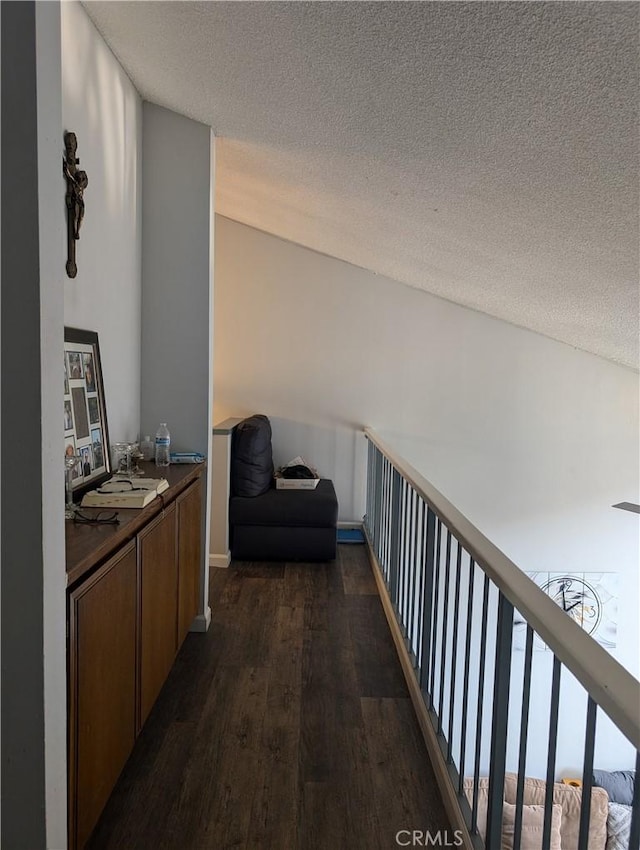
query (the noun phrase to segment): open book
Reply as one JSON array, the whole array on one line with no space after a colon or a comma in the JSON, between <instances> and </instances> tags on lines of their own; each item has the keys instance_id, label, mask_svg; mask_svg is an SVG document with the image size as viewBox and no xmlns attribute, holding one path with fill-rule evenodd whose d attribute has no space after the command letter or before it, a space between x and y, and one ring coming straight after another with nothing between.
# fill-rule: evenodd
<instances>
[{"instance_id":1,"label":"open book","mask_svg":"<svg viewBox=\"0 0 640 850\"><path fill-rule=\"evenodd\" d=\"M156 496L168 489L169 485L168 481L163 478L158 479L150 478L126 478L122 476L114 476L99 488L85 494L81 503L81 507L126 508L143 508L157 497Z\"/></svg>"}]
</instances>

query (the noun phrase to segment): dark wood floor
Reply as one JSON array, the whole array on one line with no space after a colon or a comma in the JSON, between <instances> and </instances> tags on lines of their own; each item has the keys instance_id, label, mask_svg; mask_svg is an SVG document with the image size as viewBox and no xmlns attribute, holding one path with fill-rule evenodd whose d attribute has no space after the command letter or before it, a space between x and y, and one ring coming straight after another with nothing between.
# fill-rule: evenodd
<instances>
[{"instance_id":1,"label":"dark wood floor","mask_svg":"<svg viewBox=\"0 0 640 850\"><path fill-rule=\"evenodd\" d=\"M88 846L118 850L224 850L229 847L253 850L370 850L395 848L398 829L450 830L389 632L364 546L342 545L337 561L324 564L263 564L238 562L226 570L211 570L212 625L207 635L189 635Z\"/></svg>"}]
</instances>

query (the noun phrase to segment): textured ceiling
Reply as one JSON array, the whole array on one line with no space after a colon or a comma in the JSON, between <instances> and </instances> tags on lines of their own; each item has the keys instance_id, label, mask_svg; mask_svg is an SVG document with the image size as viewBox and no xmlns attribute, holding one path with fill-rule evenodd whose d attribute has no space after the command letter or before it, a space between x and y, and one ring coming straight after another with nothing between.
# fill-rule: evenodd
<instances>
[{"instance_id":1,"label":"textured ceiling","mask_svg":"<svg viewBox=\"0 0 640 850\"><path fill-rule=\"evenodd\" d=\"M524 2L451 3L87 2L84 6L144 97L212 126L217 136L217 211L236 220L633 367L638 367L639 309L638 266L638 28L640 7L636 3Z\"/></svg>"}]
</instances>

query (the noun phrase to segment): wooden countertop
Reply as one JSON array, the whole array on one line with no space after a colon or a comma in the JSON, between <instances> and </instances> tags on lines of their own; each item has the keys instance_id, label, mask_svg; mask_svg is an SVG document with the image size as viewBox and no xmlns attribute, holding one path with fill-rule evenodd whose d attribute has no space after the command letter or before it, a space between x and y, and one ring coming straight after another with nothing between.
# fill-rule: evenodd
<instances>
[{"instance_id":1,"label":"wooden countertop","mask_svg":"<svg viewBox=\"0 0 640 850\"><path fill-rule=\"evenodd\" d=\"M206 463L192 464L178 464L160 469L152 462L141 464L146 477L165 477L169 483L169 488L145 507L140 509L117 509L120 522L116 524L94 525L75 523L71 520L65 520L67 586L74 584L98 564L115 552L118 548L136 535L138 531L163 510L164 506L173 500L205 471ZM97 513L99 509L93 508L83 508L82 512L88 515Z\"/></svg>"}]
</instances>

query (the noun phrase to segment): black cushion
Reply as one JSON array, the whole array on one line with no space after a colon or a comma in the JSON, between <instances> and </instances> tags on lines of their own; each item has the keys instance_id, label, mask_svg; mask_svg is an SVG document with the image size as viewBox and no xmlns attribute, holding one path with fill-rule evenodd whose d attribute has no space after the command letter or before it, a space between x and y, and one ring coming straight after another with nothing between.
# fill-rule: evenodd
<instances>
[{"instance_id":1,"label":"black cushion","mask_svg":"<svg viewBox=\"0 0 640 850\"><path fill-rule=\"evenodd\" d=\"M337 499L332 481L327 479L321 479L314 490L278 490L274 488L255 498L234 497L230 499L230 508L229 521L232 526L243 525L262 526L335 527L337 521L338 507Z\"/></svg>"},{"instance_id":2,"label":"black cushion","mask_svg":"<svg viewBox=\"0 0 640 850\"><path fill-rule=\"evenodd\" d=\"M271 488L274 473L271 438L272 434L270 422L266 416L258 414L250 417L238 424L234 430L232 441L231 466L231 492L233 496L248 497L257 497Z\"/></svg>"},{"instance_id":3,"label":"black cushion","mask_svg":"<svg viewBox=\"0 0 640 850\"><path fill-rule=\"evenodd\" d=\"M336 529L328 527L295 527L238 525L233 527L231 547L232 558L240 560L265 561L298 561L313 562L334 560L336 556Z\"/></svg>"}]
</instances>

